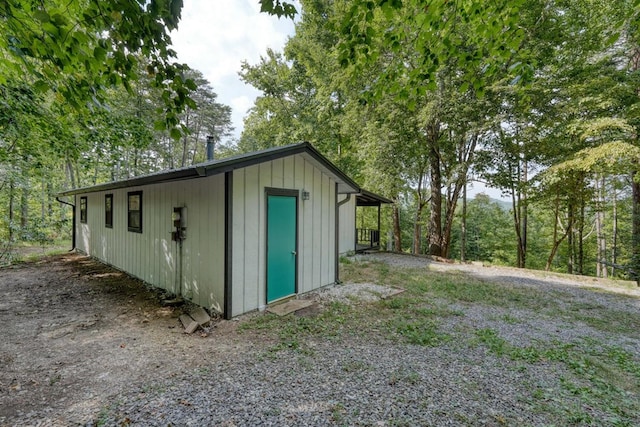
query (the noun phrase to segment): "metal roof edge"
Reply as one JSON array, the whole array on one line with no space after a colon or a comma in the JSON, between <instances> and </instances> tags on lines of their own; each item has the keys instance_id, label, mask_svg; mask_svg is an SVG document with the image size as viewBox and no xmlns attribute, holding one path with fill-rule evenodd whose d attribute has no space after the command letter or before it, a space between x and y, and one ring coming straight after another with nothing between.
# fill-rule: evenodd
<instances>
[{"instance_id":1,"label":"metal roof edge","mask_svg":"<svg viewBox=\"0 0 640 427\"><path fill-rule=\"evenodd\" d=\"M395 203L391 200L372 192L361 188L359 194L366 197L374 199L382 203L389 204Z\"/></svg>"},{"instance_id":2,"label":"metal roof edge","mask_svg":"<svg viewBox=\"0 0 640 427\"><path fill-rule=\"evenodd\" d=\"M318 151L308 141L284 146L272 147L264 150L243 154L212 162L193 165L186 168L164 171L123 180L59 192L57 196L69 196L83 193L87 193L166 182L202 177L203 175L210 176L261 163L301 153L307 153L333 174L343 181L357 193L361 191L360 187L349 177Z\"/></svg>"}]
</instances>

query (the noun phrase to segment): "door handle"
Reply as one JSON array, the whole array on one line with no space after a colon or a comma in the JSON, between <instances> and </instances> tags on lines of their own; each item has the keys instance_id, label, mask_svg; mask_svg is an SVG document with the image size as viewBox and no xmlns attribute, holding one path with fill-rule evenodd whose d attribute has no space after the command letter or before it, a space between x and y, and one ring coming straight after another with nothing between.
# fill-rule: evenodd
<instances>
[{"instance_id":1,"label":"door handle","mask_svg":"<svg viewBox=\"0 0 640 427\"><path fill-rule=\"evenodd\" d=\"M297 252L295 250L290 253L295 256L296 254L297 256Z\"/></svg>"}]
</instances>

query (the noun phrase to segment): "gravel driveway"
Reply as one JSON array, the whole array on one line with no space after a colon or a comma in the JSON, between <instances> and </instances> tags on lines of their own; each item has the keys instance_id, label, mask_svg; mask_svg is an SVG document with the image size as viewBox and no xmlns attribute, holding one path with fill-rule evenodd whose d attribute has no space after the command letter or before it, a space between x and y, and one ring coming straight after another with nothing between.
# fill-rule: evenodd
<instances>
[{"instance_id":1,"label":"gravel driveway","mask_svg":"<svg viewBox=\"0 0 640 427\"><path fill-rule=\"evenodd\" d=\"M375 426L421 425L452 426L551 425L573 420L575 425L616 425L612 415L589 403L580 393L567 392L566 383L581 385L573 367L550 354L532 363L502 354L495 348L535 348L536 343L569 352L584 341L631 356L631 377L640 363L640 332L612 333L605 328L548 314L540 314L519 306L471 304L464 301L432 300L427 307L454 313L438 321L438 333L448 337L431 345L417 345L388 337L385 324L374 320L360 328L346 328L343 332L325 331L319 334L287 334L292 322L310 328L319 326L310 319L274 320L280 329L259 327L263 312L228 322L220 321L207 337L173 336L172 341L183 350L177 353L168 339L163 345L145 344L154 353L153 363L167 367L154 369L153 375L121 384L99 398L100 406L87 411L77 405L48 412L42 409L0 419L7 425L77 425L196 426L209 425L232 426L295 426L352 425ZM560 305L579 303L591 310L607 308L640 319L640 291L620 288L620 294L587 290L582 287L608 287L602 282L504 269L437 263L423 258L388 254L357 256L354 263L387 263L399 269L412 268L472 275L515 289L535 288L553 298L562 294ZM353 308L338 305L341 314L332 316L332 325L357 323L359 312L357 297ZM640 426L640 414L624 414L624 419ZM320 294L315 296L328 312L334 308ZM638 401L637 386L624 397ZM367 301L359 303L371 310L383 310ZM640 367L635 380L640 384ZM250 325L238 331L237 325Z\"/></svg>"}]
</instances>

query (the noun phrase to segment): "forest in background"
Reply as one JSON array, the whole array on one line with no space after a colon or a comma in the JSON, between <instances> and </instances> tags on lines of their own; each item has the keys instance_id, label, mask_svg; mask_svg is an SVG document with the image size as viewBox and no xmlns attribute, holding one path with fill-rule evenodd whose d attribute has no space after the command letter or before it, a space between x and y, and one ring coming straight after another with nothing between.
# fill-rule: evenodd
<instances>
[{"instance_id":1,"label":"forest in background","mask_svg":"<svg viewBox=\"0 0 640 427\"><path fill-rule=\"evenodd\" d=\"M124 0L104 6L99 2L78 3L50 0L37 5L22 1L7 2L0 7L0 31L11 36L1 39L0 118L0 238L5 252L18 241L42 242L69 235L70 216L54 196L59 191L204 161L204 137L215 136L218 157L307 140L367 189L391 199L396 203L384 211L383 239L389 229L393 250L589 275L637 278L640 267L640 182L638 175L640 155L640 48L637 1L549 0L484 2L332 0L303 0L296 16L296 32L282 52L268 51L258 64L243 64L241 78L262 92L248 116L239 142L224 145L231 131L229 107L217 103L215 91L197 71L173 62L166 32L178 25L181 2L153 1L144 6ZM500 190L512 202L508 210L483 195L467 198L466 186L472 180ZM266 12L291 16L291 4L262 0ZM85 19L94 8L99 8L92 20ZM71 36L60 39L66 25Z\"/></svg>"},{"instance_id":2,"label":"forest in background","mask_svg":"<svg viewBox=\"0 0 640 427\"><path fill-rule=\"evenodd\" d=\"M106 91L100 105L83 111L65 108L65 104L54 97L37 93L26 83L1 86L0 116L3 121L1 139L4 150L0 159L2 182L0 189L0 202L3 209L2 224L2 238L6 250L11 242L22 241L42 243L70 236L70 212L54 198L57 193L66 189L83 187L110 181L125 179L166 169L174 169L206 161L205 145L207 136L212 136L219 155L223 156L226 148L224 144L233 130L231 123L231 107L216 102L217 94L198 70L186 70L185 74L196 82L198 88L190 95L196 105L188 107L178 115L183 131L179 138L173 138L168 130L155 126L162 94L145 79L133 83L130 91L120 88L113 88Z\"/></svg>"},{"instance_id":3,"label":"forest in background","mask_svg":"<svg viewBox=\"0 0 640 427\"><path fill-rule=\"evenodd\" d=\"M269 51L258 64L243 64L242 78L263 92L248 116L239 146L245 151L302 140L314 141L324 153L368 189L395 201L388 216L393 249L412 253L601 276L634 277L638 258L638 229L633 220L638 203L640 52L638 33L638 2L589 0L506 2L367 2L304 0L296 31L282 52ZM512 204L507 211L483 195L467 200L466 187L473 180L499 190Z\"/></svg>"}]
</instances>

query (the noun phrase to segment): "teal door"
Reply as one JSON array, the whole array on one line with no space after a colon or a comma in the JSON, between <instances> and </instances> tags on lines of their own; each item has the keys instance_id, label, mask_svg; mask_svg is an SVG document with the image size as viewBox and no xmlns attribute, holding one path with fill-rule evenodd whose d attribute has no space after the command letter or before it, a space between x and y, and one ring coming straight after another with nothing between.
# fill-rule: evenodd
<instances>
[{"instance_id":1,"label":"teal door","mask_svg":"<svg viewBox=\"0 0 640 427\"><path fill-rule=\"evenodd\" d=\"M297 225L297 200L296 196L278 195L267 195L267 303L292 295L296 293Z\"/></svg>"}]
</instances>

